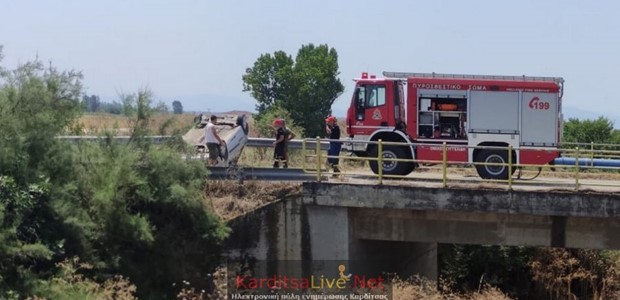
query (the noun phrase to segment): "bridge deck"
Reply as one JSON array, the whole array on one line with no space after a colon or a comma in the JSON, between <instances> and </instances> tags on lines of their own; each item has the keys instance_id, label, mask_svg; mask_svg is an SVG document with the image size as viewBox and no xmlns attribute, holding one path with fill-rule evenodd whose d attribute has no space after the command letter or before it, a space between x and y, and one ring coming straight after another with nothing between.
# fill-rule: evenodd
<instances>
[{"instance_id":1,"label":"bridge deck","mask_svg":"<svg viewBox=\"0 0 620 300\"><path fill-rule=\"evenodd\" d=\"M514 179L512 185L512 190L537 191L548 191L552 190L575 191L577 181L573 178L546 177L539 177L531 180L519 179ZM404 178L383 178L383 185L401 185L431 187L443 187L443 177L441 173L427 172L414 172ZM447 187L480 188L487 188L508 189L508 182L482 180L476 176L457 174L447 174ZM578 179L579 191L591 191L605 193L620 193L620 181L607 179ZM329 182L337 182L361 184L376 184L378 181L376 175L369 171L356 171L355 174L345 175L338 178L329 177Z\"/></svg>"}]
</instances>

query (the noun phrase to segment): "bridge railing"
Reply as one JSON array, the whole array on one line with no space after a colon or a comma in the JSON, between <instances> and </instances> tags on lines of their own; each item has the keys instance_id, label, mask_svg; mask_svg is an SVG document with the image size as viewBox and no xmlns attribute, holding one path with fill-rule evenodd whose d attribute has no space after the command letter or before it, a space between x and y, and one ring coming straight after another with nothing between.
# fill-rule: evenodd
<instances>
[{"instance_id":1,"label":"bridge railing","mask_svg":"<svg viewBox=\"0 0 620 300\"><path fill-rule=\"evenodd\" d=\"M452 144L408 143L383 141L371 141L337 140L343 144L359 143L363 145L371 145L382 148L386 146L415 147L426 146L441 147L442 151L441 159L430 160L385 158L378 155L371 157L359 157L351 155L328 156L325 152L329 147L330 140L321 138L304 138L290 141L289 149L302 149L302 167L306 173L315 174L318 181L326 175L322 166L328 158L338 158L341 162L341 178L372 178L381 184L385 180L404 180L414 178L431 182L438 182L444 187L451 183L481 183L485 182L504 183L511 189L515 185L561 185L576 189L582 189L590 187L620 187L620 144L574 143L562 143L557 149L563 158L572 158L571 164L541 166L539 165L517 163L512 156L508 156L509 161L503 163L463 162L450 160L447 149L456 145ZM377 174L369 173L368 164L373 163L380 165L392 162L406 162L415 163L420 166L410 176L382 174L383 168L379 168ZM482 180L474 170L476 166L503 166L517 169L517 176L511 176L504 180ZM467 149L468 153L474 149L498 149L506 151L539 150L541 148L527 147L512 148L508 147L476 146L458 145L458 147ZM256 147L263 148L272 147L272 138L249 138L246 147ZM65 136L59 138L75 142L94 141L103 138L98 136ZM169 136L152 136L153 143L161 143L170 138ZM120 142L127 141L129 137L113 137ZM527 174L534 174L528 179ZM421 173L424 178L419 178Z\"/></svg>"},{"instance_id":2,"label":"bridge railing","mask_svg":"<svg viewBox=\"0 0 620 300\"><path fill-rule=\"evenodd\" d=\"M476 146L442 143L411 143L383 141L369 141L333 140L316 137L302 140L302 167L305 172L316 174L316 180L320 181L325 174L325 167L329 158L339 159L340 172L337 176L342 179L351 178L374 178L377 184L383 184L383 180L397 180L416 179L439 184L446 188L450 183L467 184L496 183L505 184L509 190L516 186L560 186L577 190L587 188L599 188L611 190L620 190L620 148L615 145L579 144L575 145L565 144L559 148ZM424 146L440 147L441 151L440 159L424 160L415 158L390 158L380 155L386 146L404 147L404 149L417 148ZM468 158L475 149L505 151L514 155L505 155L506 162L458 161L449 158L449 147L466 148ZM376 155L364 157L352 155L329 155L317 146L330 142L351 143L360 143L366 145L372 145L377 148ZM518 155L522 150L551 151L559 151L561 157L560 164L551 164L543 165L518 163ZM376 173L370 172L369 164L383 165L392 162L399 162L415 164L419 167L410 174L404 175L384 174L383 169L379 166ZM475 170L482 167L499 167L507 168L509 176L504 179L482 179ZM533 174L530 179L526 174Z\"/></svg>"}]
</instances>

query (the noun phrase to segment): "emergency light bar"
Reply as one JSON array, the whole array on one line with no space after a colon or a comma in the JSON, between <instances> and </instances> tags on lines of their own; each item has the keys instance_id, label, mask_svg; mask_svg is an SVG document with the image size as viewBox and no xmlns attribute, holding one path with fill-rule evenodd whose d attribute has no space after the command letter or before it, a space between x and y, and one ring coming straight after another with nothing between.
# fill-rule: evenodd
<instances>
[{"instance_id":1,"label":"emergency light bar","mask_svg":"<svg viewBox=\"0 0 620 300\"><path fill-rule=\"evenodd\" d=\"M361 80L362 79L368 79L369 77L369 76L368 72L362 72ZM370 75L370 79L376 79L376 75Z\"/></svg>"}]
</instances>

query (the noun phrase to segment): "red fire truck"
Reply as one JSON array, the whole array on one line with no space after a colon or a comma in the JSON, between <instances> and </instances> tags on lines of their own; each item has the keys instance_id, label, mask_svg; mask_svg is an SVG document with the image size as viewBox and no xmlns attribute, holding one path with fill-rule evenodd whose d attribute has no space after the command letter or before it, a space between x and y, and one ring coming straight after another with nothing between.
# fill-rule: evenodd
<instances>
[{"instance_id":1,"label":"red fire truck","mask_svg":"<svg viewBox=\"0 0 620 300\"><path fill-rule=\"evenodd\" d=\"M443 155L443 142L447 144L447 161L453 163L508 163L508 146L513 145L512 163L543 166L552 163L559 155L558 145L562 134L562 122L561 103L564 79L554 77L502 76L383 72L384 79L364 72L361 78L354 79L356 83L346 120L346 131L352 141L346 146L359 157L378 157L377 145L366 141L384 141L412 143L414 145L383 145L382 157L387 159L400 158L442 162ZM475 165L479 176L486 179L506 179L516 171L505 166ZM383 161L383 174L406 175L413 171L418 164L410 162ZM371 160L370 167L374 173L378 173L378 163Z\"/></svg>"}]
</instances>

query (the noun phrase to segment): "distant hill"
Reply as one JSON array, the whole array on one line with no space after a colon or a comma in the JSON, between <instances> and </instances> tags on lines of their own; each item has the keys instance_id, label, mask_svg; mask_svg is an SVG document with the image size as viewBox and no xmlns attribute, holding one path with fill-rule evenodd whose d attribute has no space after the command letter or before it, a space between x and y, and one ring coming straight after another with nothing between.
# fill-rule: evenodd
<instances>
[{"instance_id":1,"label":"distant hill","mask_svg":"<svg viewBox=\"0 0 620 300\"><path fill-rule=\"evenodd\" d=\"M244 115L251 116L255 113L254 112L239 110L231 110L233 111L217 112L214 114L225 114L240 115Z\"/></svg>"}]
</instances>

